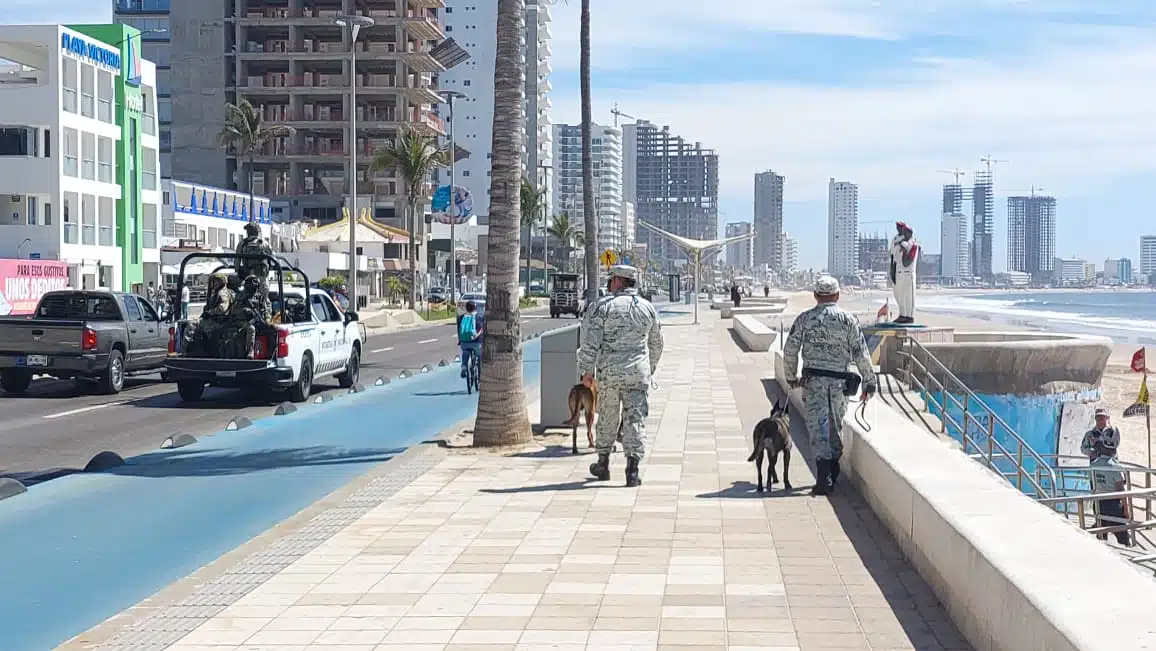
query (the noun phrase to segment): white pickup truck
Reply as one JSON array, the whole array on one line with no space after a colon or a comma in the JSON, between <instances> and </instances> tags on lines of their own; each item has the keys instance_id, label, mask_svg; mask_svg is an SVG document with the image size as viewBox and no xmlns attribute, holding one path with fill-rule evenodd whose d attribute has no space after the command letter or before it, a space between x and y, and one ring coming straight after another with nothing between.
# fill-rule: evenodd
<instances>
[{"instance_id":1,"label":"white pickup truck","mask_svg":"<svg viewBox=\"0 0 1156 651\"><path fill-rule=\"evenodd\" d=\"M165 365L166 379L177 382L178 392L183 401L195 401L201 398L206 386L242 388L248 391L284 391L292 402L304 402L310 397L314 383L320 378L335 377L342 388L352 387L358 380L365 334L356 312L342 312L324 290L285 285L283 297L275 287L270 288L269 296L275 314L287 315L275 326L276 338L258 335L255 359L230 359L187 357L180 356L181 323L170 330L170 355Z\"/></svg>"}]
</instances>

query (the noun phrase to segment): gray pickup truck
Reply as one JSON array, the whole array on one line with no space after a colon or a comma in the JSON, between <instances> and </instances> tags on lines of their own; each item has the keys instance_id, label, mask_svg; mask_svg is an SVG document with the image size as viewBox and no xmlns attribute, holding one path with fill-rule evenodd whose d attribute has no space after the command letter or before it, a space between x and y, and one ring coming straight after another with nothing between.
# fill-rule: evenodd
<instances>
[{"instance_id":1,"label":"gray pickup truck","mask_svg":"<svg viewBox=\"0 0 1156 651\"><path fill-rule=\"evenodd\" d=\"M162 322L155 308L146 300L133 294L105 291L62 290L46 293L41 299L34 314L26 317L0 317L0 386L7 394L20 394L27 390L34 376L74 379L83 387L92 386L103 393L113 394L121 392L126 375L154 372L162 368L168 354L169 326Z\"/></svg>"}]
</instances>

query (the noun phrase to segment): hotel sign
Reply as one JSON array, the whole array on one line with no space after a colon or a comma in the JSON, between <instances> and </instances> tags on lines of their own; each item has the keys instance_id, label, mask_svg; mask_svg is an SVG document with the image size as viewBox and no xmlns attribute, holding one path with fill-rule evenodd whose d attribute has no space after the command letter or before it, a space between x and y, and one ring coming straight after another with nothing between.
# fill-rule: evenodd
<instances>
[{"instance_id":1,"label":"hotel sign","mask_svg":"<svg viewBox=\"0 0 1156 651\"><path fill-rule=\"evenodd\" d=\"M120 74L122 67L122 58L120 53L75 35L64 32L61 37L61 47L63 52L80 59L88 61L101 68Z\"/></svg>"}]
</instances>

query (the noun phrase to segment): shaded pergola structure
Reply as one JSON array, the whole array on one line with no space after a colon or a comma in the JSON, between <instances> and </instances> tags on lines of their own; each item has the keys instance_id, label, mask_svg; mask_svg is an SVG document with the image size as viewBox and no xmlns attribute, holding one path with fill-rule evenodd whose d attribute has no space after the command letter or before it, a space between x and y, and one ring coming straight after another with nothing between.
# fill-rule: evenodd
<instances>
[{"instance_id":1,"label":"shaded pergola structure","mask_svg":"<svg viewBox=\"0 0 1156 651\"><path fill-rule=\"evenodd\" d=\"M698 325L699 319L698 310L701 263L704 254L729 244L755 238L755 232L714 240L704 240L686 237L669 232L643 221L637 222L650 230L666 238L677 246L690 258L694 265L694 323Z\"/></svg>"}]
</instances>

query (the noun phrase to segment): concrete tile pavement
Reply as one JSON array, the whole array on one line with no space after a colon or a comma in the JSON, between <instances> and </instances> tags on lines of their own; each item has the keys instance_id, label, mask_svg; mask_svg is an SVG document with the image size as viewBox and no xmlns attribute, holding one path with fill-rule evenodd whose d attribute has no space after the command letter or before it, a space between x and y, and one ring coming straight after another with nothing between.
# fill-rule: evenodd
<instances>
[{"instance_id":1,"label":"concrete tile pavement","mask_svg":"<svg viewBox=\"0 0 1156 651\"><path fill-rule=\"evenodd\" d=\"M711 649L793 651L870 649L876 651L968 649L926 585L906 563L868 508L847 488L831 500L807 497L805 488L759 496L753 492L748 435L755 422L769 411L762 380L771 376L769 356L739 352L722 323L708 316L706 324L666 326L667 352L658 374L648 423L651 445L639 490L622 488L623 461L615 456L610 484L587 482L588 454L573 457L563 448L512 456L426 450L401 477L383 477L319 516L295 538L242 561L241 568L265 567L259 581L242 582L243 571L229 572L104 645L107 650L168 648L174 651L335 651L595 649L602 650ZM791 472L796 487L807 487L812 477L798 454Z\"/></svg>"}]
</instances>

